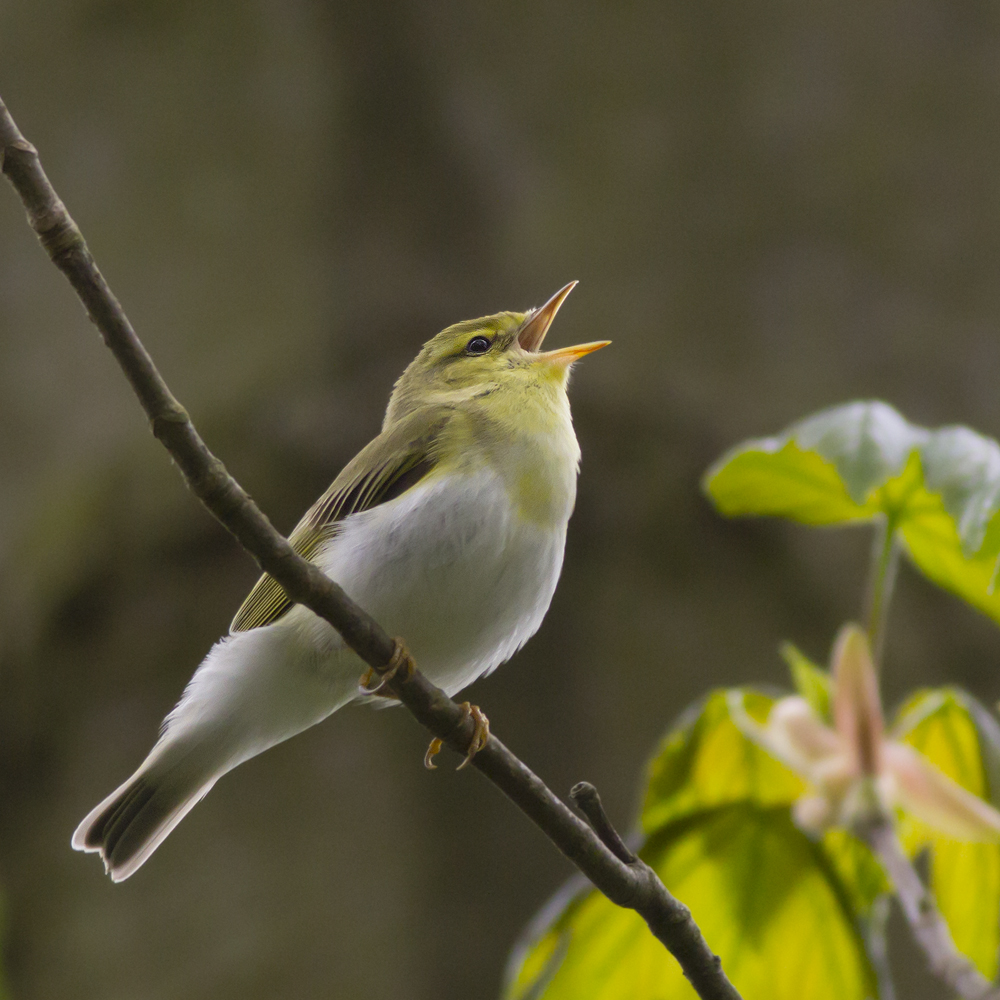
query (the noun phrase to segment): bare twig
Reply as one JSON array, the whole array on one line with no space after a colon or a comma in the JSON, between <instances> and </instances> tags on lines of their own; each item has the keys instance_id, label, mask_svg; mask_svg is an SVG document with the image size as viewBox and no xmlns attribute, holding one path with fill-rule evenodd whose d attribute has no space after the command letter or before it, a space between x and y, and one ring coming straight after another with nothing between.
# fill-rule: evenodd
<instances>
[{"instance_id":1,"label":"bare twig","mask_svg":"<svg viewBox=\"0 0 1000 1000\"><path fill-rule=\"evenodd\" d=\"M926 956L932 972L964 1000L1000 1000L1000 990L986 979L969 959L958 950L932 895L925 886L903 850L891 820L882 816L856 826L856 833L867 843L882 865L892 882L902 910L916 941Z\"/></svg>"},{"instance_id":2,"label":"bare twig","mask_svg":"<svg viewBox=\"0 0 1000 1000\"><path fill-rule=\"evenodd\" d=\"M291 597L330 623L372 669L381 674L396 662L397 643L337 585L312 564L299 557L205 445L185 411L170 392L95 263L79 231L45 175L34 147L20 133L5 106L0 100L0 167L22 199L31 225L53 262L67 277L129 381L151 423L153 433L169 451L193 493ZM493 735L471 763L511 798L549 838L611 901L641 913L655 936L669 949L702 1000L740 1000L687 910L668 892L653 870L640 861L625 865L545 784ZM473 735L474 722L464 710L414 669L396 671L387 684L425 728L463 755Z\"/></svg>"},{"instance_id":3,"label":"bare twig","mask_svg":"<svg viewBox=\"0 0 1000 1000\"><path fill-rule=\"evenodd\" d=\"M601 840L620 860L627 864L633 864L637 859L633 852L626 845L606 814L598 792L594 785L586 781L575 784L570 791L570 795L580 811L584 813L590 824Z\"/></svg>"}]
</instances>

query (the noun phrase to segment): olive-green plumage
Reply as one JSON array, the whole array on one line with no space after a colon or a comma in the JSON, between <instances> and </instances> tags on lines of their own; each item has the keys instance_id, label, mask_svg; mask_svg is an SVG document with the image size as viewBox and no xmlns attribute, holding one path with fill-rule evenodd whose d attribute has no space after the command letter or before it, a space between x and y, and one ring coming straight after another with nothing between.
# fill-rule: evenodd
<instances>
[{"instance_id":1,"label":"olive-green plumage","mask_svg":"<svg viewBox=\"0 0 1000 1000\"><path fill-rule=\"evenodd\" d=\"M337 523L349 515L372 508L404 492L441 465L444 472L485 460L508 473L510 492L525 518L545 521L554 503L544 473L549 448L511 449L511 444L527 430L542 441L557 429L558 415L547 413L546 400L555 408L564 392L570 362L607 342L543 354L536 352L570 285L565 289L535 342L525 349L518 337L528 314L509 312L453 324L428 341L395 384L380 434L352 460L296 526L290 537L293 548L307 560L337 532ZM231 632L245 631L275 622L293 606L278 583L266 574L261 577L237 613L231 625ZM471 355L467 346L477 338L488 340L487 350Z\"/></svg>"}]
</instances>

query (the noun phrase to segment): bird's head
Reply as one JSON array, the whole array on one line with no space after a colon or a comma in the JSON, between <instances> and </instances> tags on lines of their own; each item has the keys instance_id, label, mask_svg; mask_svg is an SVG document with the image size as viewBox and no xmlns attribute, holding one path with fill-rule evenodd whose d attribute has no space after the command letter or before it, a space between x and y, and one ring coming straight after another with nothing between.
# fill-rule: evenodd
<instances>
[{"instance_id":1,"label":"bird's head","mask_svg":"<svg viewBox=\"0 0 1000 1000\"><path fill-rule=\"evenodd\" d=\"M396 383L386 416L386 426L420 406L438 401L470 399L502 389L527 392L540 388L565 390L571 365L581 357L610 343L599 341L544 352L540 349L555 315L577 282L573 281L556 293L542 306L524 313L508 312L458 323L445 329L427 342Z\"/></svg>"}]
</instances>

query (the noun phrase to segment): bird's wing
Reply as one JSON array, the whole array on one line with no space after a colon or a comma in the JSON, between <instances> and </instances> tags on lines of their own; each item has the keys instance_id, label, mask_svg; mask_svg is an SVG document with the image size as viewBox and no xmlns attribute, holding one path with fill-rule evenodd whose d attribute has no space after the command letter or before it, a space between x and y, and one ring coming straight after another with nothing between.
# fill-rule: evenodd
<instances>
[{"instance_id":1,"label":"bird's wing","mask_svg":"<svg viewBox=\"0 0 1000 1000\"><path fill-rule=\"evenodd\" d=\"M304 558L311 559L322 545L337 533L339 523L352 514L370 509L397 497L417 484L434 468L438 460L437 443L449 414L439 414L436 420L428 421L426 411L417 411L374 439L345 467L332 484L303 517L289 538L294 550ZM238 611L230 627L232 633L247 631L273 623L287 613L293 603L274 579L265 573L260 578Z\"/></svg>"}]
</instances>

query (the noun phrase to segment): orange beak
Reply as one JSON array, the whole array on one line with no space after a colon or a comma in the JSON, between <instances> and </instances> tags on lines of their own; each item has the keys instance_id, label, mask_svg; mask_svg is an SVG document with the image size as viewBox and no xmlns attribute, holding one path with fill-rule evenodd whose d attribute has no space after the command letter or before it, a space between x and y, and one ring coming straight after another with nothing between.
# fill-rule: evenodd
<instances>
[{"instance_id":1,"label":"orange beak","mask_svg":"<svg viewBox=\"0 0 1000 1000\"><path fill-rule=\"evenodd\" d=\"M542 306L533 311L518 334L518 342L523 349L532 353L538 353L550 326L563 303L578 282L572 281L557 292ZM599 341L560 349L539 354L539 360L562 363L568 366L583 356L610 344L610 341Z\"/></svg>"},{"instance_id":2,"label":"orange beak","mask_svg":"<svg viewBox=\"0 0 1000 1000\"><path fill-rule=\"evenodd\" d=\"M569 366L583 356L609 345L612 341L604 340L603 341L591 342L546 352L539 354L539 360L561 363Z\"/></svg>"}]
</instances>

